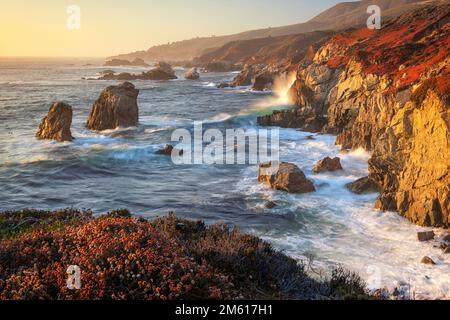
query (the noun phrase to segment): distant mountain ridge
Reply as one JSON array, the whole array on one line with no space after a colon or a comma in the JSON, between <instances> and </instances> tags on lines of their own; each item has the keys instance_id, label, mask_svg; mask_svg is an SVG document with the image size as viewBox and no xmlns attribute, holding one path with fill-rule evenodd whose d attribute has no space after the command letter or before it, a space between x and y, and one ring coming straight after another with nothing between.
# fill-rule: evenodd
<instances>
[{"instance_id":1,"label":"distant mountain ridge","mask_svg":"<svg viewBox=\"0 0 450 320\"><path fill-rule=\"evenodd\" d=\"M272 28L253 30L231 35L190 39L152 47L145 51L139 51L131 53L118 55L108 58L125 59L131 60L136 58L140 58L149 61L156 61L160 60L173 61L191 60L196 57L200 56L212 49L218 48L232 41L247 40L260 38L282 36L324 30L339 30L351 27L356 27L364 24L369 16L366 11L369 5L378 5L382 10L382 19L385 20L399 15L414 8L419 5L436 1L410 0L363 0L361 1L340 3L330 8L306 22L297 24Z\"/></svg>"}]
</instances>

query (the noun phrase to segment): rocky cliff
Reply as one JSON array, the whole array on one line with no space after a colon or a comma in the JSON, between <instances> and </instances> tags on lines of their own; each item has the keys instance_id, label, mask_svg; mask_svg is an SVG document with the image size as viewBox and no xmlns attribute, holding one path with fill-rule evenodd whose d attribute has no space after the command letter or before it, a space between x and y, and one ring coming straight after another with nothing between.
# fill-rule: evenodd
<instances>
[{"instance_id":1,"label":"rocky cliff","mask_svg":"<svg viewBox=\"0 0 450 320\"><path fill-rule=\"evenodd\" d=\"M345 149L364 148L373 153L369 163L370 178L380 185L382 191L376 205L381 210L395 210L416 224L449 227L450 197L450 121L449 97L450 69L450 4L446 3L437 5L431 5L403 15L385 24L381 30L370 30L366 28L339 33L330 39L316 51L311 63L299 67L296 81L291 89L291 97L297 108L257 119L260 124L273 125L280 123L294 123L296 127L312 131L320 131L337 134L337 143Z\"/></svg>"}]
</instances>

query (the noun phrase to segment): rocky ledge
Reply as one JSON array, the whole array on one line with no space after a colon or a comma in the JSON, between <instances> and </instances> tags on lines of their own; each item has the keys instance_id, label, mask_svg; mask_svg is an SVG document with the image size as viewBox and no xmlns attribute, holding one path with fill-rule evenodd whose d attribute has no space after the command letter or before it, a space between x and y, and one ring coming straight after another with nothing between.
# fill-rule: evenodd
<instances>
[{"instance_id":1,"label":"rocky ledge","mask_svg":"<svg viewBox=\"0 0 450 320\"><path fill-rule=\"evenodd\" d=\"M304 60L297 71L297 79L289 92L296 108L259 118L258 123L265 125L278 125L298 128L315 132L320 131L337 135L337 143L344 149L363 148L373 153L369 162L369 179L382 190L375 207L383 210L396 211L413 222L423 226L449 227L450 213L450 61L449 43L450 23L449 18L450 4L430 4L385 23L381 30L355 29L336 34L316 50L310 61Z\"/></svg>"},{"instance_id":2,"label":"rocky ledge","mask_svg":"<svg viewBox=\"0 0 450 320\"><path fill-rule=\"evenodd\" d=\"M45 139L56 140L60 142L68 141L72 141L73 138L71 132L72 114L72 107L64 102L54 102L50 108L46 117L42 121L36 134L37 139Z\"/></svg>"},{"instance_id":3,"label":"rocky ledge","mask_svg":"<svg viewBox=\"0 0 450 320\"><path fill-rule=\"evenodd\" d=\"M86 126L89 129L99 131L110 129L114 129L118 127L128 127L137 126L139 121L137 99L139 92L131 82L125 82L116 86L109 86L102 91L99 98L94 103L88 120Z\"/></svg>"}]
</instances>

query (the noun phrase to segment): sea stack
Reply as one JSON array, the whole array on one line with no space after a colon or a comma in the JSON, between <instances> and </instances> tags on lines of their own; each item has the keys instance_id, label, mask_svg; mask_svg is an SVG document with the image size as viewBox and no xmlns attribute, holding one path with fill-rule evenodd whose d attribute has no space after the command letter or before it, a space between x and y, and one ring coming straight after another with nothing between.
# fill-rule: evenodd
<instances>
[{"instance_id":1,"label":"sea stack","mask_svg":"<svg viewBox=\"0 0 450 320\"><path fill-rule=\"evenodd\" d=\"M70 128L72 121L72 107L64 102L54 102L50 108L46 117L42 121L36 134L37 139L47 139L54 140L62 142L67 141L72 141L73 139Z\"/></svg>"},{"instance_id":2,"label":"sea stack","mask_svg":"<svg viewBox=\"0 0 450 320\"><path fill-rule=\"evenodd\" d=\"M137 99L139 92L131 82L125 82L119 85L106 87L101 93L100 96L94 104L91 111L86 127L89 129L99 131L110 129L114 129L118 127L128 127L137 126L139 121Z\"/></svg>"}]
</instances>

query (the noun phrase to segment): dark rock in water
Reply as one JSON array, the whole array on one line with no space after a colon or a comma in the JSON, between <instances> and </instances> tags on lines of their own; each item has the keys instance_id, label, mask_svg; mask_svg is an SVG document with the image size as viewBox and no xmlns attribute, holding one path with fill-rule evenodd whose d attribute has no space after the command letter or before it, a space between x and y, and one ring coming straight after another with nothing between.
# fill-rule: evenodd
<instances>
[{"instance_id":1,"label":"dark rock in water","mask_svg":"<svg viewBox=\"0 0 450 320\"><path fill-rule=\"evenodd\" d=\"M450 234L446 234L448 235L444 236L442 240L446 242L450 243Z\"/></svg>"},{"instance_id":2,"label":"dark rock in water","mask_svg":"<svg viewBox=\"0 0 450 320\"><path fill-rule=\"evenodd\" d=\"M88 129L100 131L110 129L114 129L118 127L126 127L137 126L139 120L137 100L139 92L131 82L125 82L119 85L106 87L101 93L100 96L93 106L86 126Z\"/></svg>"},{"instance_id":3,"label":"dark rock in water","mask_svg":"<svg viewBox=\"0 0 450 320\"><path fill-rule=\"evenodd\" d=\"M435 235L436 234L432 231L427 231L423 232L419 232L417 233L418 237L418 240L422 242L424 241L428 241L434 239Z\"/></svg>"},{"instance_id":4,"label":"dark rock in water","mask_svg":"<svg viewBox=\"0 0 450 320\"><path fill-rule=\"evenodd\" d=\"M444 253L446 254L450 254L450 246L448 246L444 249Z\"/></svg>"},{"instance_id":5,"label":"dark rock in water","mask_svg":"<svg viewBox=\"0 0 450 320\"><path fill-rule=\"evenodd\" d=\"M373 180L368 177L363 177L353 182L346 184L346 188L348 189L354 193L359 194L372 193L376 193L380 192L380 188L378 184Z\"/></svg>"},{"instance_id":6,"label":"dark rock in water","mask_svg":"<svg viewBox=\"0 0 450 320\"><path fill-rule=\"evenodd\" d=\"M421 263L425 264L434 265L436 264L430 257L426 256L422 258Z\"/></svg>"},{"instance_id":7,"label":"dark rock in water","mask_svg":"<svg viewBox=\"0 0 450 320\"><path fill-rule=\"evenodd\" d=\"M178 156L182 156L184 152L183 150L174 149L174 148L172 145L168 144L166 145L165 145L164 149L159 150L155 152L156 154L163 155L171 156L173 152L177 152Z\"/></svg>"},{"instance_id":8,"label":"dark rock in water","mask_svg":"<svg viewBox=\"0 0 450 320\"><path fill-rule=\"evenodd\" d=\"M195 67L190 69L185 73L185 78L191 80L198 80L200 77L200 75L196 68Z\"/></svg>"},{"instance_id":9,"label":"dark rock in water","mask_svg":"<svg viewBox=\"0 0 450 320\"><path fill-rule=\"evenodd\" d=\"M338 171L343 169L340 162L340 158L338 157L333 158L327 157L318 162L313 170L314 173L329 172Z\"/></svg>"},{"instance_id":10,"label":"dark rock in water","mask_svg":"<svg viewBox=\"0 0 450 320\"><path fill-rule=\"evenodd\" d=\"M175 72L170 65L164 62L159 62L154 69L138 74L132 74L124 72L124 73L115 74L113 70L107 70L110 72L103 72L101 77L95 80L118 80L122 81L145 80L158 80L165 81L175 79L177 79Z\"/></svg>"},{"instance_id":11,"label":"dark rock in water","mask_svg":"<svg viewBox=\"0 0 450 320\"><path fill-rule=\"evenodd\" d=\"M276 126L284 128L297 128L303 130L301 131L314 132L312 133L320 132L326 123L327 122L326 118L316 116L313 112L309 112L306 108L295 108L287 110L276 110L270 115L261 116L257 118L257 123L262 126Z\"/></svg>"},{"instance_id":12,"label":"dark rock in water","mask_svg":"<svg viewBox=\"0 0 450 320\"><path fill-rule=\"evenodd\" d=\"M73 139L71 132L72 115L73 115L71 106L65 103L61 102L55 102L50 108L46 117L42 121L36 134L36 137L40 139L45 139L56 140L61 142L66 141L72 141Z\"/></svg>"},{"instance_id":13,"label":"dark rock in water","mask_svg":"<svg viewBox=\"0 0 450 320\"><path fill-rule=\"evenodd\" d=\"M216 87L219 88L227 88L231 87L229 83L225 82L221 83Z\"/></svg>"},{"instance_id":14,"label":"dark rock in water","mask_svg":"<svg viewBox=\"0 0 450 320\"><path fill-rule=\"evenodd\" d=\"M269 163L260 164L259 168L258 181L267 185L273 189L286 191L290 193L303 193L314 192L315 188L312 182L306 178L305 174L294 164L283 162L278 163L274 162L267 162Z\"/></svg>"},{"instance_id":15,"label":"dark rock in water","mask_svg":"<svg viewBox=\"0 0 450 320\"><path fill-rule=\"evenodd\" d=\"M271 201L267 201L265 204L265 208L270 209L272 209L276 207L277 205L275 202Z\"/></svg>"},{"instance_id":16,"label":"dark rock in water","mask_svg":"<svg viewBox=\"0 0 450 320\"><path fill-rule=\"evenodd\" d=\"M239 68L232 63L228 61L215 61L207 64L205 68L207 71L208 72L227 72L239 70Z\"/></svg>"}]
</instances>

